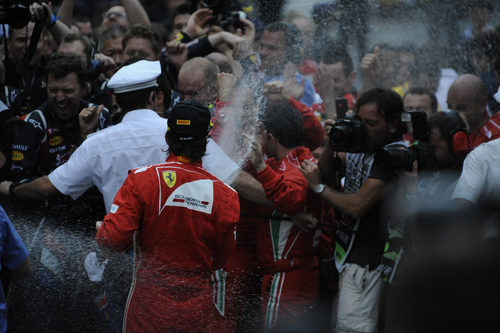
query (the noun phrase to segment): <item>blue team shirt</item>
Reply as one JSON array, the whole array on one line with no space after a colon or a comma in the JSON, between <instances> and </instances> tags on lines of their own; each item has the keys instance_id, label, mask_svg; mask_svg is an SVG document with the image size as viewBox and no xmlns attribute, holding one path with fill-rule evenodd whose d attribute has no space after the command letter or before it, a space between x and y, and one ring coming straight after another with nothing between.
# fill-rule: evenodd
<instances>
[{"instance_id":1,"label":"blue team shirt","mask_svg":"<svg viewBox=\"0 0 500 333\"><path fill-rule=\"evenodd\" d=\"M11 270L15 270L27 260L28 256L28 252L21 239L2 207L0 205L0 229L1 233L0 244L0 254L1 258L0 263L0 271L6 268ZM7 312L5 296L2 283L0 283L0 333L4 333L7 328Z\"/></svg>"}]
</instances>

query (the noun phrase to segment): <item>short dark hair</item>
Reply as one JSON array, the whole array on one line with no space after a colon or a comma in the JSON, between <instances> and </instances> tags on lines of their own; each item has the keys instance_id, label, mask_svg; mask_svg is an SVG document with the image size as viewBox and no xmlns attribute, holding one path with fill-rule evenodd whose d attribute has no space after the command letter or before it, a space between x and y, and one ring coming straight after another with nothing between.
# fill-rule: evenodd
<instances>
[{"instance_id":1,"label":"short dark hair","mask_svg":"<svg viewBox=\"0 0 500 333\"><path fill-rule=\"evenodd\" d=\"M428 120L428 124L429 128L438 128L441 135L444 138L451 140L451 133L453 132L460 131L467 132L466 126L462 119L452 110L446 110L448 111L438 112L430 116Z\"/></svg>"},{"instance_id":2,"label":"short dark hair","mask_svg":"<svg viewBox=\"0 0 500 333\"><path fill-rule=\"evenodd\" d=\"M170 134L170 131L166 131L165 138L168 145L168 153L174 154L178 156L183 156L188 158L192 161L196 162L200 161L206 153L206 147L208 143L208 137L201 138L188 141L182 140L173 135Z\"/></svg>"},{"instance_id":3,"label":"short dark hair","mask_svg":"<svg viewBox=\"0 0 500 333\"><path fill-rule=\"evenodd\" d=\"M164 97L163 106L167 109L169 108L171 103L172 85L167 74L163 72L158 76L157 80L158 88L162 93L163 91Z\"/></svg>"},{"instance_id":4,"label":"short dark hair","mask_svg":"<svg viewBox=\"0 0 500 333\"><path fill-rule=\"evenodd\" d=\"M332 39L328 39L319 50L321 51L317 53L317 62L322 62L329 65L334 64L340 62L343 64L343 70L346 77L351 74L354 68L351 56L347 52L344 47L340 47L338 41Z\"/></svg>"},{"instance_id":5,"label":"short dark hair","mask_svg":"<svg viewBox=\"0 0 500 333\"><path fill-rule=\"evenodd\" d=\"M161 44L161 40L159 34L150 26L142 24L137 24L132 26L130 30L124 35L122 42L123 49L125 49L126 45L130 39L135 38L142 38L150 41L152 46L153 51L157 57L160 53L162 45Z\"/></svg>"},{"instance_id":6,"label":"short dark hair","mask_svg":"<svg viewBox=\"0 0 500 333\"><path fill-rule=\"evenodd\" d=\"M301 54L302 54L301 48L302 44L302 36L300 31L297 27L290 23L283 21L273 22L265 26L264 31L273 32L283 32L285 41L286 54L287 59L293 63L299 63L302 58Z\"/></svg>"},{"instance_id":7,"label":"short dark hair","mask_svg":"<svg viewBox=\"0 0 500 333\"><path fill-rule=\"evenodd\" d=\"M437 113L438 103L436 96L429 90L423 87L413 87L408 91L407 91L403 97L403 101L406 96L410 94L415 95L425 95L429 96L431 103L431 113Z\"/></svg>"},{"instance_id":8,"label":"short dark hair","mask_svg":"<svg viewBox=\"0 0 500 333\"><path fill-rule=\"evenodd\" d=\"M143 109L147 106L149 97L151 92L156 91L157 87L153 87L130 92L118 94L115 94L117 104L121 107L124 112L126 112L138 109Z\"/></svg>"},{"instance_id":9,"label":"short dark hair","mask_svg":"<svg viewBox=\"0 0 500 333\"><path fill-rule=\"evenodd\" d=\"M64 36L60 44L65 43L71 43L79 41L83 45L84 49L84 52L87 59L87 64L90 64L92 57L93 50L92 43L87 37L80 33L71 33Z\"/></svg>"},{"instance_id":10,"label":"short dark hair","mask_svg":"<svg viewBox=\"0 0 500 333\"><path fill-rule=\"evenodd\" d=\"M428 123L429 129L433 128L437 128L442 138L449 140L450 134L455 128L456 127L454 123L449 121L450 120L447 115L443 112L439 112L432 115L428 118Z\"/></svg>"},{"instance_id":11,"label":"short dark hair","mask_svg":"<svg viewBox=\"0 0 500 333\"><path fill-rule=\"evenodd\" d=\"M111 39L115 39L121 37L122 37L127 33L127 29L120 25L114 24L102 32L102 33L99 38L98 45L98 49L100 53L102 51L104 42Z\"/></svg>"},{"instance_id":12,"label":"short dark hair","mask_svg":"<svg viewBox=\"0 0 500 333\"><path fill-rule=\"evenodd\" d=\"M47 73L57 79L60 79L65 77L71 73L76 73L78 83L83 87L86 83L87 77L87 69L82 61L80 56L66 55L57 55L50 59L47 65Z\"/></svg>"},{"instance_id":13,"label":"short dark hair","mask_svg":"<svg viewBox=\"0 0 500 333\"><path fill-rule=\"evenodd\" d=\"M400 95L391 89L381 88L373 88L360 96L354 107L356 112L359 113L359 109L364 105L371 103L376 103L378 113L383 116L387 124L393 123L397 124L397 130L394 134L394 139L400 139L407 129L406 124L401 119L401 115L404 111L403 101Z\"/></svg>"},{"instance_id":14,"label":"short dark hair","mask_svg":"<svg viewBox=\"0 0 500 333\"><path fill-rule=\"evenodd\" d=\"M289 105L283 104L272 104L268 103L264 110L260 120L263 124L265 129L275 137L281 145L289 149L304 145L304 123L299 111Z\"/></svg>"}]
</instances>

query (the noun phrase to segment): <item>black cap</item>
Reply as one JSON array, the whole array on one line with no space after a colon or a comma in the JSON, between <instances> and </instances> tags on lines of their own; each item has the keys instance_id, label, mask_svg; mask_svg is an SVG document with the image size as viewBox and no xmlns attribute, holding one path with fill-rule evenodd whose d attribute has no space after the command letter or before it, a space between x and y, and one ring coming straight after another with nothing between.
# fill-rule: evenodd
<instances>
[{"instance_id":1,"label":"black cap","mask_svg":"<svg viewBox=\"0 0 500 333\"><path fill-rule=\"evenodd\" d=\"M211 125L210 121L211 116L208 108L194 100L188 100L177 103L173 108L169 114L168 121L168 129L171 135L181 140L189 140L200 139L206 137L210 131Z\"/></svg>"}]
</instances>

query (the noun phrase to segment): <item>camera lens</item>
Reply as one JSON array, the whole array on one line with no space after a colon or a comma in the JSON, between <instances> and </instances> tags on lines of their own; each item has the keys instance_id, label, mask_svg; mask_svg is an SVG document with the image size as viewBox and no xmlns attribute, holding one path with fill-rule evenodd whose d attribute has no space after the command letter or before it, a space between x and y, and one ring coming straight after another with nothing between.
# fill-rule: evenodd
<instances>
[{"instance_id":1,"label":"camera lens","mask_svg":"<svg viewBox=\"0 0 500 333\"><path fill-rule=\"evenodd\" d=\"M21 4L12 4L7 10L7 23L15 29L20 29L28 24L30 19L30 15L29 8Z\"/></svg>"}]
</instances>

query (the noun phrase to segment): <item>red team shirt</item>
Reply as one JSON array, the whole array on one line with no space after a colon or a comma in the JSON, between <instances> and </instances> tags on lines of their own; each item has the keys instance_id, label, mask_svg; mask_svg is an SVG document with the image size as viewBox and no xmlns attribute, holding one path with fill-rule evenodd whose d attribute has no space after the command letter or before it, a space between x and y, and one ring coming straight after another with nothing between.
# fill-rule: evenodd
<instances>
[{"instance_id":1,"label":"red team shirt","mask_svg":"<svg viewBox=\"0 0 500 333\"><path fill-rule=\"evenodd\" d=\"M224 311L222 295L217 288L223 288L223 274L218 269L223 267L235 241L235 229L239 216L238 196L235 191L197 164L187 163L185 159L171 154L165 163L132 170L115 198L111 209L97 235L98 244L117 250L123 250L135 243L135 262L134 277L125 314L125 329L131 331L145 331L150 332L176 330L195 332L211 332L232 331L232 325L222 315Z\"/></svg>"},{"instance_id":2,"label":"red team shirt","mask_svg":"<svg viewBox=\"0 0 500 333\"><path fill-rule=\"evenodd\" d=\"M470 148L473 149L482 143L485 142L500 138L500 113L496 113L490 118L488 120L485 125L484 125L479 129L475 132L471 134L469 138L470 140Z\"/></svg>"}]
</instances>

